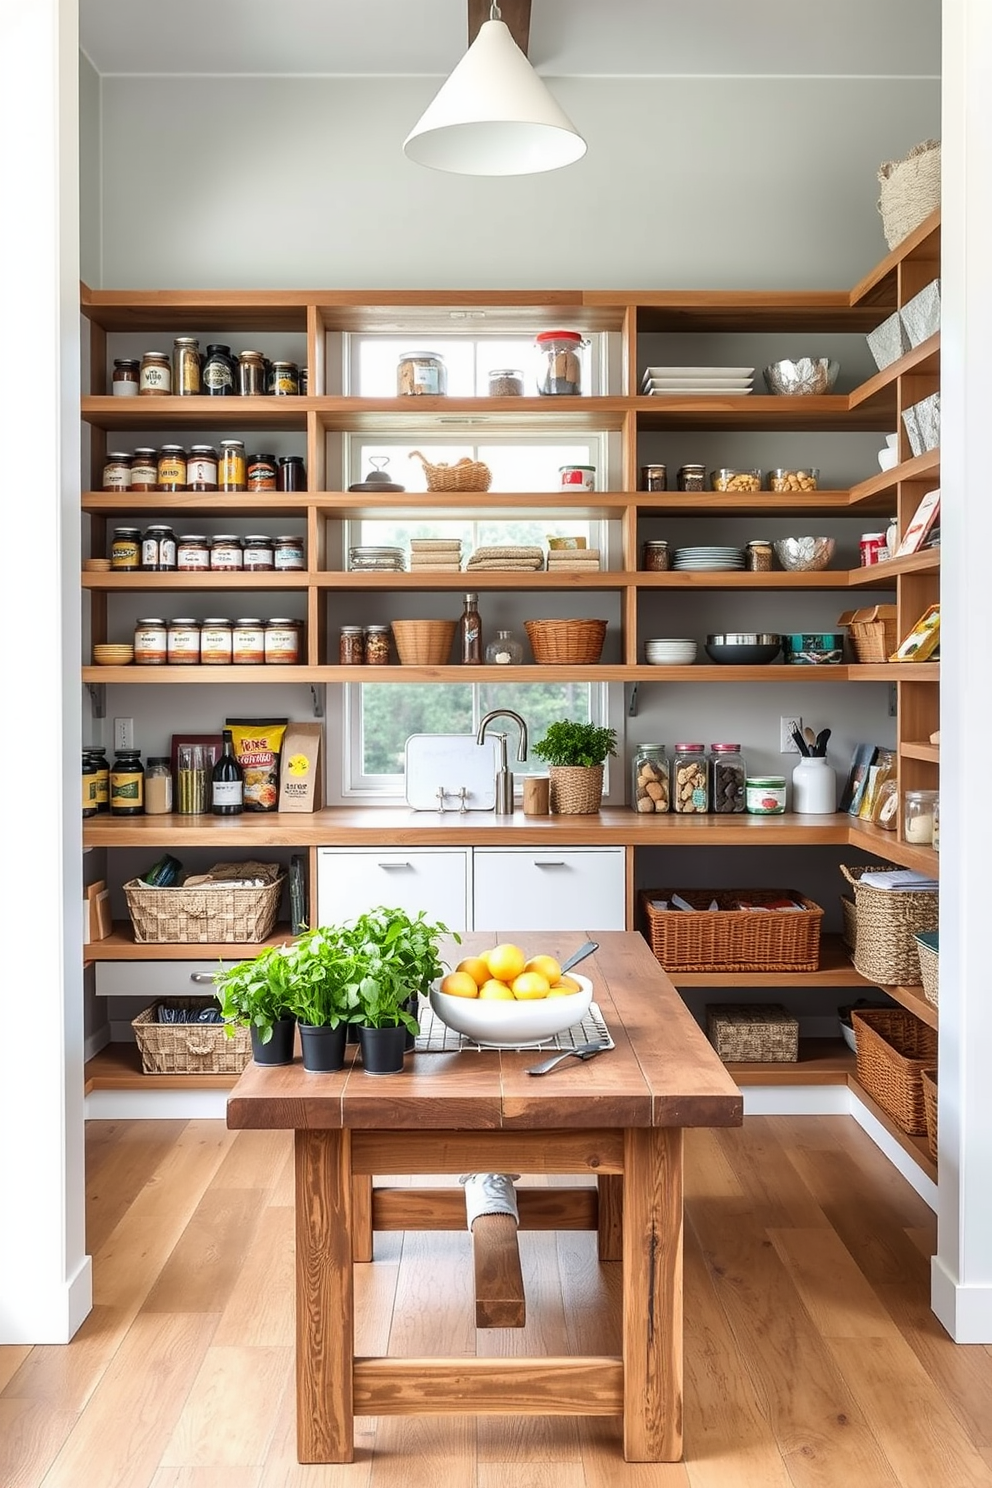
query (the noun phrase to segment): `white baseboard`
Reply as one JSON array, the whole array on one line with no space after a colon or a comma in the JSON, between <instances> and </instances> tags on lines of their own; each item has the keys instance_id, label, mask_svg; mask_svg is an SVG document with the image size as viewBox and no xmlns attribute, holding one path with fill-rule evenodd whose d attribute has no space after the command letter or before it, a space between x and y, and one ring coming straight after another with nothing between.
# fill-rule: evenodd
<instances>
[{"instance_id":1,"label":"white baseboard","mask_svg":"<svg viewBox=\"0 0 992 1488\"><path fill-rule=\"evenodd\" d=\"M920 1168L861 1101L853 1090L849 1090L850 1103L849 1112L932 1211L937 1212L938 1191L937 1186Z\"/></svg>"},{"instance_id":2,"label":"white baseboard","mask_svg":"<svg viewBox=\"0 0 992 1488\"><path fill-rule=\"evenodd\" d=\"M992 1345L992 1285L961 1285L948 1273L939 1255L931 1259L931 1305L935 1315L956 1344Z\"/></svg>"},{"instance_id":3,"label":"white baseboard","mask_svg":"<svg viewBox=\"0 0 992 1488\"><path fill-rule=\"evenodd\" d=\"M0 1321L0 1345L60 1345L69 1343L92 1309L92 1264L90 1256L85 1256L73 1276L56 1288L45 1285L33 1285L32 1280L21 1275L5 1297L2 1317Z\"/></svg>"},{"instance_id":4,"label":"white baseboard","mask_svg":"<svg viewBox=\"0 0 992 1488\"><path fill-rule=\"evenodd\" d=\"M742 1086L745 1115L826 1115L850 1113L849 1088L845 1085L819 1085L815 1086Z\"/></svg>"}]
</instances>

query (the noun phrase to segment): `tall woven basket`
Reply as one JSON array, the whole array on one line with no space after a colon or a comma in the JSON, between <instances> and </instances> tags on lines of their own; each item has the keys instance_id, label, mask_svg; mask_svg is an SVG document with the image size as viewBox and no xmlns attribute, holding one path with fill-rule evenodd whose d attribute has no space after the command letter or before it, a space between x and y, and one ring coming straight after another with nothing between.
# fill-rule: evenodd
<instances>
[{"instance_id":1,"label":"tall woven basket","mask_svg":"<svg viewBox=\"0 0 992 1488\"><path fill-rule=\"evenodd\" d=\"M915 146L903 160L883 162L878 171L880 190L878 210L882 218L883 231L889 248L893 249L916 227L941 205L941 146L938 140L928 139Z\"/></svg>"},{"instance_id":2,"label":"tall woven basket","mask_svg":"<svg viewBox=\"0 0 992 1488\"><path fill-rule=\"evenodd\" d=\"M853 889L856 908L856 923L853 959L857 971L868 980L879 984L918 985L920 973L916 933L937 928L939 896L937 891L909 892L891 892L861 883L863 874L874 870L866 866L851 867L841 864L841 872Z\"/></svg>"},{"instance_id":3,"label":"tall woven basket","mask_svg":"<svg viewBox=\"0 0 992 1488\"><path fill-rule=\"evenodd\" d=\"M602 799L604 768L600 766L551 766L549 770L550 782L550 810L556 814L591 814L599 811Z\"/></svg>"}]
</instances>

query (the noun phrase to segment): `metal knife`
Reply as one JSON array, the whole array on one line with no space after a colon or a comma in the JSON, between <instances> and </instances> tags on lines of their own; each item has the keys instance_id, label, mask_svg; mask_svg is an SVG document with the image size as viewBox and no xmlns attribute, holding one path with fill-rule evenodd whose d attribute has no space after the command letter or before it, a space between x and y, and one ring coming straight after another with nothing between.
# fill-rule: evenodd
<instances>
[{"instance_id":1,"label":"metal knife","mask_svg":"<svg viewBox=\"0 0 992 1488\"><path fill-rule=\"evenodd\" d=\"M587 941L561 965L562 975L587 957L595 952L599 948L598 943L591 941Z\"/></svg>"},{"instance_id":2,"label":"metal knife","mask_svg":"<svg viewBox=\"0 0 992 1488\"><path fill-rule=\"evenodd\" d=\"M531 1075L543 1075L549 1072L566 1059L573 1056L585 1061L610 1048L609 1044L602 1041L596 1041L560 1052L530 1069L526 1072Z\"/></svg>"}]
</instances>

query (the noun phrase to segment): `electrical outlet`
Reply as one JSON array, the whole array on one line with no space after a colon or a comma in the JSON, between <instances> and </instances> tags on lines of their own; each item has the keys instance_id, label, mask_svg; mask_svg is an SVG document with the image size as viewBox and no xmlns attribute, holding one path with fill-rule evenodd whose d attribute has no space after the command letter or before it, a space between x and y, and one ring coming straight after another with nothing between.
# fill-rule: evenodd
<instances>
[{"instance_id":1,"label":"electrical outlet","mask_svg":"<svg viewBox=\"0 0 992 1488\"><path fill-rule=\"evenodd\" d=\"M794 729L802 734L803 726L801 717L792 716L788 717L782 716L780 720L780 753L800 753L791 733Z\"/></svg>"},{"instance_id":2,"label":"electrical outlet","mask_svg":"<svg viewBox=\"0 0 992 1488\"><path fill-rule=\"evenodd\" d=\"M132 717L114 718L114 750L134 748L134 722Z\"/></svg>"}]
</instances>

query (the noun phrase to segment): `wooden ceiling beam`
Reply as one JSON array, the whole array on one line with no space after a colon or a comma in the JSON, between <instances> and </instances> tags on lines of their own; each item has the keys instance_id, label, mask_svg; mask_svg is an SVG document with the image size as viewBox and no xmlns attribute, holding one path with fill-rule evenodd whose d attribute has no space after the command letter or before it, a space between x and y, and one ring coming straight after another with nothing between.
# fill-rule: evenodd
<instances>
[{"instance_id":1,"label":"wooden ceiling beam","mask_svg":"<svg viewBox=\"0 0 992 1488\"><path fill-rule=\"evenodd\" d=\"M498 0L502 20L506 23L515 42L526 56L528 50L531 9L531 0ZM468 0L468 45L474 41L483 22L490 18L491 0Z\"/></svg>"}]
</instances>

